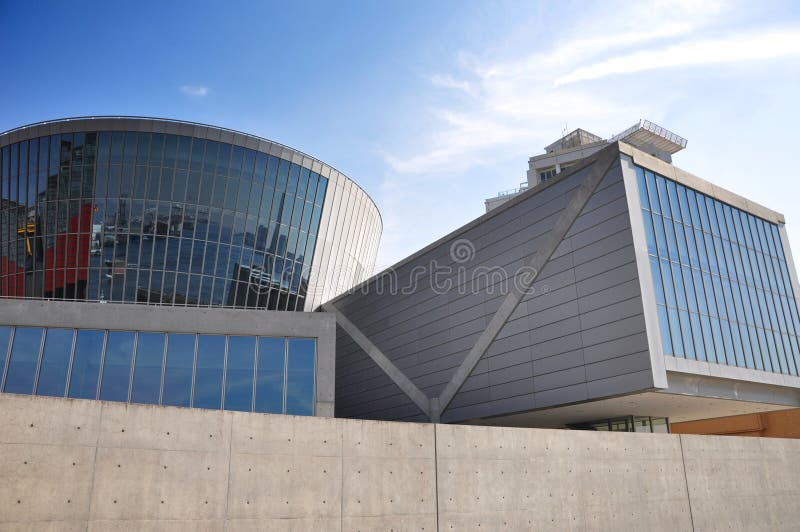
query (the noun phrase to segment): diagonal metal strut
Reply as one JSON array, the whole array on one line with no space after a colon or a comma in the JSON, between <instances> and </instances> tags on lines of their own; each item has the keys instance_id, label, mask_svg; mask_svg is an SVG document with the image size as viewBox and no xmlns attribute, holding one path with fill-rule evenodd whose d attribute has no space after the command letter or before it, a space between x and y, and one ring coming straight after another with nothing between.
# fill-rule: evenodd
<instances>
[{"instance_id":1,"label":"diagonal metal strut","mask_svg":"<svg viewBox=\"0 0 800 532\"><path fill-rule=\"evenodd\" d=\"M466 380L514 312L578 217L597 187L618 157L618 150L615 145L600 152L583 183L578 188L548 234L544 237L544 241L528 259L524 275L519 274L510 291L488 324L455 372L438 398L430 399L400 370L330 301L322 305L323 310L335 314L337 322L366 353L415 404L434 422L439 422L443 411L447 408Z\"/></svg>"}]
</instances>

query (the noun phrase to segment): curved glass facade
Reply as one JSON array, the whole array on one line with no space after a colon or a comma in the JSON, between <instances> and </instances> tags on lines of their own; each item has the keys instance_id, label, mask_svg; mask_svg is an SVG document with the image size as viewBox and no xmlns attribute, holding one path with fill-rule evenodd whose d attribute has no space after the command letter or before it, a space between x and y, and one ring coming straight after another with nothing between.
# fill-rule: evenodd
<instances>
[{"instance_id":1,"label":"curved glass facade","mask_svg":"<svg viewBox=\"0 0 800 532\"><path fill-rule=\"evenodd\" d=\"M178 305L303 310L328 179L294 162L233 144L182 135L128 131L87 131L38 137L4 146L0 151L0 183L3 192L0 207L0 297L26 297Z\"/></svg>"},{"instance_id":2,"label":"curved glass facade","mask_svg":"<svg viewBox=\"0 0 800 532\"><path fill-rule=\"evenodd\" d=\"M3 392L188 407L302 415L314 415L316 342L314 338L280 338L270 337L27 327L0 327L0 388Z\"/></svg>"},{"instance_id":3,"label":"curved glass facade","mask_svg":"<svg viewBox=\"0 0 800 532\"><path fill-rule=\"evenodd\" d=\"M663 351L668 355L793 375L797 375L800 368L800 319L779 231L776 225L637 166L636 172L656 300Z\"/></svg>"}]
</instances>

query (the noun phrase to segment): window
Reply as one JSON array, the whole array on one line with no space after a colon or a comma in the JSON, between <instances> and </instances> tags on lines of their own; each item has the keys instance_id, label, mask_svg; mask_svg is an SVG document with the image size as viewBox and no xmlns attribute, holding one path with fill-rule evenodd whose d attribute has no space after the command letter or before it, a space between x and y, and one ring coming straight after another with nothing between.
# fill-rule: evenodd
<instances>
[{"instance_id":1,"label":"window","mask_svg":"<svg viewBox=\"0 0 800 532\"><path fill-rule=\"evenodd\" d=\"M15 333L11 350L5 384L3 392L33 394L36 368L42 341L42 328L26 328L18 327Z\"/></svg>"},{"instance_id":2,"label":"window","mask_svg":"<svg viewBox=\"0 0 800 532\"><path fill-rule=\"evenodd\" d=\"M636 172L656 301L663 347L665 354L782 373L797 375L800 352L798 313L777 226L649 171L636 167Z\"/></svg>"},{"instance_id":3,"label":"window","mask_svg":"<svg viewBox=\"0 0 800 532\"><path fill-rule=\"evenodd\" d=\"M256 379L256 388L255 411L269 413L282 413L284 409L284 384L285 374L286 340L282 338L258 338L258 363Z\"/></svg>"},{"instance_id":4,"label":"window","mask_svg":"<svg viewBox=\"0 0 800 532\"><path fill-rule=\"evenodd\" d=\"M100 393L100 399L127 402L131 373L131 366L134 347L135 333L129 332L110 331L108 334Z\"/></svg>"},{"instance_id":5,"label":"window","mask_svg":"<svg viewBox=\"0 0 800 532\"><path fill-rule=\"evenodd\" d=\"M178 406L190 406L192 383L192 376L194 368L195 334L169 334L168 338L163 390L162 404Z\"/></svg>"},{"instance_id":6,"label":"window","mask_svg":"<svg viewBox=\"0 0 800 532\"><path fill-rule=\"evenodd\" d=\"M231 336L228 340L228 345L224 409L229 410L252 411L253 384L255 357L255 338L249 337Z\"/></svg>"},{"instance_id":7,"label":"window","mask_svg":"<svg viewBox=\"0 0 800 532\"><path fill-rule=\"evenodd\" d=\"M135 403L158 404L160 397L161 378L164 354L165 335L161 333L139 333L136 354L131 395L131 401Z\"/></svg>"},{"instance_id":8,"label":"window","mask_svg":"<svg viewBox=\"0 0 800 532\"><path fill-rule=\"evenodd\" d=\"M66 392L66 384L71 352L72 352L74 331L70 329L47 329L46 334L39 376L36 391L36 395L63 397Z\"/></svg>"},{"instance_id":9,"label":"window","mask_svg":"<svg viewBox=\"0 0 800 532\"><path fill-rule=\"evenodd\" d=\"M288 356L286 386L286 414L313 415L314 400L315 352L315 341L312 339L290 338L288 342Z\"/></svg>"},{"instance_id":10,"label":"window","mask_svg":"<svg viewBox=\"0 0 800 532\"><path fill-rule=\"evenodd\" d=\"M70 380L68 396L75 398L94 399L97 395L98 380L105 336L105 332L98 330L79 330L77 333L75 350Z\"/></svg>"},{"instance_id":11,"label":"window","mask_svg":"<svg viewBox=\"0 0 800 532\"><path fill-rule=\"evenodd\" d=\"M198 335L198 340L196 376L194 387L194 407L213 409L221 409L222 399L222 391L225 351L225 336Z\"/></svg>"}]
</instances>

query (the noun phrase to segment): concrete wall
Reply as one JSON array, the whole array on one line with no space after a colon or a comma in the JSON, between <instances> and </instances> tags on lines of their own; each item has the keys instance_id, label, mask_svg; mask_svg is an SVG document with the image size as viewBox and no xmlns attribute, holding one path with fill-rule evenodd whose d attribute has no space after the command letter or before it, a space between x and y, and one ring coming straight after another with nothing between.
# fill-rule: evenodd
<instances>
[{"instance_id":1,"label":"concrete wall","mask_svg":"<svg viewBox=\"0 0 800 532\"><path fill-rule=\"evenodd\" d=\"M611 146L592 159L564 173L562 177L525 192L409 258L330 303L352 322L416 387L432 400L441 394L506 298L494 271L510 280L539 248L547 246L563 213L573 210L575 198L594 172L600 172L601 181L584 205L579 205L564 237L558 236L558 247L541 269L531 292L526 294L444 411L440 420L453 422L589 400L654 388L653 378L626 195L618 154ZM337 327L336 407L338 416L413 421L429 419L341 328ZM457 245L473 252L463 261L452 254ZM450 289L436 289L436 283L451 282ZM435 273L450 267L450 273L435 279Z\"/></svg>"},{"instance_id":2,"label":"concrete wall","mask_svg":"<svg viewBox=\"0 0 800 532\"><path fill-rule=\"evenodd\" d=\"M722 437L605 433L401 423L266 415L121 404L0 394L0 531L145 530L152 531L293 530L695 530L795 530L800 517L800 441Z\"/></svg>"}]
</instances>

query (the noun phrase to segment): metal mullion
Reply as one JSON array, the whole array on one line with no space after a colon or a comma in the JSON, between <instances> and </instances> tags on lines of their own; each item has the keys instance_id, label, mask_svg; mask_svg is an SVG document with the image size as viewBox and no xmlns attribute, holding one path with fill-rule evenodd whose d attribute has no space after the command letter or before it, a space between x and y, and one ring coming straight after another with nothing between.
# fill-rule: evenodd
<instances>
[{"instance_id":1,"label":"metal mullion","mask_svg":"<svg viewBox=\"0 0 800 532\"><path fill-rule=\"evenodd\" d=\"M42 360L43 356L43 350L45 343L48 330L46 327L43 327L40 342L39 352L37 358L36 368L35 369L33 386L32 395L36 395L40 373Z\"/></svg>"},{"instance_id":2,"label":"metal mullion","mask_svg":"<svg viewBox=\"0 0 800 532\"><path fill-rule=\"evenodd\" d=\"M746 246L747 259L750 264L751 270L753 273L753 293L756 298L750 297L749 290L748 292L751 308L753 310L756 333L758 336L759 328L758 322L761 321L761 328L766 335L765 321L764 321L766 309L761 309L761 304L758 298L758 285L755 273L758 269L758 266L755 251ZM766 371L772 371L772 363L768 353L764 353L759 344L759 351L761 354L762 364ZM760 319L756 319L757 312Z\"/></svg>"},{"instance_id":3,"label":"metal mullion","mask_svg":"<svg viewBox=\"0 0 800 532\"><path fill-rule=\"evenodd\" d=\"M258 357L258 346L259 348L258 336L254 337L255 342L254 361L253 372L252 391L251 408L250 412L255 412L256 408L256 385L257 379Z\"/></svg>"},{"instance_id":4,"label":"metal mullion","mask_svg":"<svg viewBox=\"0 0 800 532\"><path fill-rule=\"evenodd\" d=\"M68 362L67 373L64 390L62 397L66 397L68 394L69 387L71 379L73 362L74 360L74 353L76 348L77 342L77 329L72 329L72 334L73 332Z\"/></svg>"},{"instance_id":5,"label":"metal mullion","mask_svg":"<svg viewBox=\"0 0 800 532\"><path fill-rule=\"evenodd\" d=\"M194 408L194 395L196 380L197 363L199 344L199 334L195 333L194 336L194 347L193 360L192 373L190 393L190 402L189 406Z\"/></svg>"},{"instance_id":6,"label":"metal mullion","mask_svg":"<svg viewBox=\"0 0 800 532\"><path fill-rule=\"evenodd\" d=\"M224 342L223 372L221 395L220 409L223 410L225 409L225 398L226 394L227 374L228 352L228 336L223 334Z\"/></svg>"},{"instance_id":7,"label":"metal mullion","mask_svg":"<svg viewBox=\"0 0 800 532\"><path fill-rule=\"evenodd\" d=\"M718 276L720 280L720 285L722 300L725 309L725 313L728 317L726 321L732 344L733 353L730 354L733 358L733 364L731 364L730 358L727 353L724 353L724 332L721 331L723 335L723 352L727 365L732 365L739 366L736 362L736 351L735 340L733 336L732 321L730 310L734 305L728 305L723 283L727 282L730 286L730 279L722 275L720 266L724 264L727 271L727 264L724 251L723 239L719 227L719 221L716 215L716 208L707 209L710 224L713 229L714 224L712 218L717 222L720 242L720 249L722 252L722 258L716 252L717 245L714 242L714 237L713 232L710 234L712 245L710 250L714 253L715 259L717 263ZM718 319L721 329L725 327L721 314ZM716 290L714 290L715 298L719 316L719 298L716 297ZM713 272L710 272L712 276L713 283ZM735 320L735 311L733 317Z\"/></svg>"},{"instance_id":8,"label":"metal mullion","mask_svg":"<svg viewBox=\"0 0 800 532\"><path fill-rule=\"evenodd\" d=\"M318 339L316 336L314 339L314 354L312 372L313 391L312 394L312 416L316 415L316 402L317 386L316 388L317 380L317 355Z\"/></svg>"},{"instance_id":9,"label":"metal mullion","mask_svg":"<svg viewBox=\"0 0 800 532\"><path fill-rule=\"evenodd\" d=\"M5 383L7 375L10 358L10 355L14 341L16 333L17 327L12 327L6 352L5 357L3 361L2 374L0 380L0 391L5 390Z\"/></svg>"},{"instance_id":10,"label":"metal mullion","mask_svg":"<svg viewBox=\"0 0 800 532\"><path fill-rule=\"evenodd\" d=\"M129 385L127 391L126 403L131 403L134 372L138 350L139 331L134 331L134 342L129 375Z\"/></svg>"},{"instance_id":11,"label":"metal mullion","mask_svg":"<svg viewBox=\"0 0 800 532\"><path fill-rule=\"evenodd\" d=\"M166 364L166 360L169 346L169 333L165 333L165 339L164 343L162 347L163 350L162 355L162 362L160 380L159 395L158 404L162 406L163 396L163 389L165 377Z\"/></svg>"},{"instance_id":12,"label":"metal mullion","mask_svg":"<svg viewBox=\"0 0 800 532\"><path fill-rule=\"evenodd\" d=\"M287 405L287 393L288 371L288 365L289 343L289 338L284 337L284 368L282 396L283 396L282 413L285 414L287 413L286 407Z\"/></svg>"},{"instance_id":13,"label":"metal mullion","mask_svg":"<svg viewBox=\"0 0 800 532\"><path fill-rule=\"evenodd\" d=\"M107 346L108 340L109 331L104 329L104 335L102 348L101 352L100 363L96 388L96 392L95 399L99 399L100 396L101 386L104 370L104 365Z\"/></svg>"}]
</instances>

